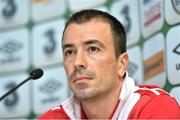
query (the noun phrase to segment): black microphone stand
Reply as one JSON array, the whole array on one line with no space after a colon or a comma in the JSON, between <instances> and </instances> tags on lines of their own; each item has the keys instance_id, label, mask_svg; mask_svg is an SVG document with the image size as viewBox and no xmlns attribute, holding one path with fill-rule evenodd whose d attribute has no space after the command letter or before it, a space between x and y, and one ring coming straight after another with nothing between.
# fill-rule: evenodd
<instances>
[{"instance_id":1,"label":"black microphone stand","mask_svg":"<svg viewBox=\"0 0 180 120\"><path fill-rule=\"evenodd\" d=\"M13 92L18 88L29 80L31 79L35 80L40 78L40 76L41 78L43 74L43 70L39 68L34 70L30 73L30 74L28 78L23 81L15 87L13 88L2 96L0 98L0 102L2 100L11 93Z\"/></svg>"},{"instance_id":2,"label":"black microphone stand","mask_svg":"<svg viewBox=\"0 0 180 120\"><path fill-rule=\"evenodd\" d=\"M29 77L16 86L10 90L2 96L0 98L0 102L2 100L7 96L18 88L29 80L32 79L33 76L29 76Z\"/></svg>"}]
</instances>

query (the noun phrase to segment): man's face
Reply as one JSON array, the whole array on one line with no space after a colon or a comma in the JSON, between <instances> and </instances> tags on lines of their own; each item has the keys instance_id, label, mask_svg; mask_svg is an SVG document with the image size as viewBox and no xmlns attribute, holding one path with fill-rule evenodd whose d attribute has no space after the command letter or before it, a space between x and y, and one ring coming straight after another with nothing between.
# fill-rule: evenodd
<instances>
[{"instance_id":1,"label":"man's face","mask_svg":"<svg viewBox=\"0 0 180 120\"><path fill-rule=\"evenodd\" d=\"M113 37L112 36L109 24L106 23L99 20L92 20L89 22L81 24L77 24L73 23L68 26L64 34L63 43L64 66L69 82L69 84L75 96L81 100L84 100L96 97L102 95L110 94L111 92L119 86L118 71L118 62L115 56Z\"/></svg>"}]
</instances>

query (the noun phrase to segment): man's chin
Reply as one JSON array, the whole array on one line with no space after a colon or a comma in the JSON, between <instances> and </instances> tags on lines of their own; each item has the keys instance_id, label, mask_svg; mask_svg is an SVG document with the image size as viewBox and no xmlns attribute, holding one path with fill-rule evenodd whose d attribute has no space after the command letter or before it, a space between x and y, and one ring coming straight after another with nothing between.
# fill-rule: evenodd
<instances>
[{"instance_id":1,"label":"man's chin","mask_svg":"<svg viewBox=\"0 0 180 120\"><path fill-rule=\"evenodd\" d=\"M74 92L73 92L75 97L80 100L88 100L94 97L95 96L95 92L93 90L87 89L85 90L81 90Z\"/></svg>"}]
</instances>

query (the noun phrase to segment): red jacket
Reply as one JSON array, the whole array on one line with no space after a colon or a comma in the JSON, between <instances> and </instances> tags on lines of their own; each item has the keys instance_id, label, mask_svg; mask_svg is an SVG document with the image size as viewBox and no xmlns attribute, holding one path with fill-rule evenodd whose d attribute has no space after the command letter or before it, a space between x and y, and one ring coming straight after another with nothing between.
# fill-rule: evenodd
<instances>
[{"instance_id":1,"label":"red jacket","mask_svg":"<svg viewBox=\"0 0 180 120\"><path fill-rule=\"evenodd\" d=\"M141 85L137 86L135 85L133 80L127 75L123 84L121 92L120 97L119 96L120 101L114 111L114 114L109 118L112 119L119 119L117 120L126 119L180 119L180 108L178 104L175 99L163 90L159 88L149 85ZM58 106L51 109L44 114L39 117L38 119L40 120L45 119L86 119L85 115L80 104L78 100L77 100L73 97L69 98L65 102Z\"/></svg>"}]
</instances>

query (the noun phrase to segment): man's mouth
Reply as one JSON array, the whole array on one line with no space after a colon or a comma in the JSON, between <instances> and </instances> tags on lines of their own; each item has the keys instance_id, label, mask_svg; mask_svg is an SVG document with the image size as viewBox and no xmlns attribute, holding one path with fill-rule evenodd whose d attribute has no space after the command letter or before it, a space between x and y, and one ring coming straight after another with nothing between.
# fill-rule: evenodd
<instances>
[{"instance_id":1,"label":"man's mouth","mask_svg":"<svg viewBox=\"0 0 180 120\"><path fill-rule=\"evenodd\" d=\"M89 77L84 75L77 75L79 76L75 76L74 80L73 78L73 83L75 83L82 82L87 80L91 80L92 78Z\"/></svg>"}]
</instances>

